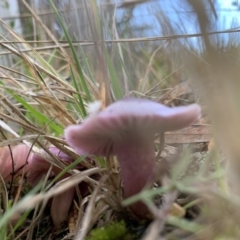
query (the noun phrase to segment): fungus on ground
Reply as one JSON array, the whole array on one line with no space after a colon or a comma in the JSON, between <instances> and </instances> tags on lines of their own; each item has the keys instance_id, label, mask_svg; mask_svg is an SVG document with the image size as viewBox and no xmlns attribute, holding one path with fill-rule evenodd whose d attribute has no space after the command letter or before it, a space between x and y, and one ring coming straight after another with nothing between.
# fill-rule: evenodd
<instances>
[{"instance_id":1,"label":"fungus on ground","mask_svg":"<svg viewBox=\"0 0 240 240\"><path fill-rule=\"evenodd\" d=\"M29 183L33 186L37 185L40 181L47 173L51 165L52 165L52 171L49 176L53 176L58 174L62 171L61 170L60 168L52 164L46 160L40 155L36 153L35 152L29 160L29 164L27 174L27 179ZM55 147L50 147L48 150L55 156L57 157L67 164L73 163L73 159L66 154ZM44 153L43 149L42 151L41 149L42 153Z\"/></svg>"},{"instance_id":2,"label":"fungus on ground","mask_svg":"<svg viewBox=\"0 0 240 240\"><path fill-rule=\"evenodd\" d=\"M30 147L27 147L29 146L22 144L18 144L20 145L12 146L5 146L0 148L0 173L5 182L9 181L12 177L13 176L18 176L25 172L27 167L28 161L28 159L30 159L32 155L32 153L30 153Z\"/></svg>"},{"instance_id":3,"label":"fungus on ground","mask_svg":"<svg viewBox=\"0 0 240 240\"><path fill-rule=\"evenodd\" d=\"M107 156L116 155L119 162L123 184L124 196L126 198L130 197L140 192L147 184L151 184L155 176L156 162L155 155L154 136L158 133L163 133L167 131L172 131L187 127L197 120L201 114L201 110L198 104L193 104L188 106L176 107L171 108L155 102L145 99L125 98L110 105L105 109L97 114L88 118L81 124L68 126L65 130L65 138L68 144L75 149L79 153L83 151L91 155ZM141 202L137 202L131 206L131 210L138 216L144 218L148 212L147 207Z\"/></svg>"},{"instance_id":4,"label":"fungus on ground","mask_svg":"<svg viewBox=\"0 0 240 240\"><path fill-rule=\"evenodd\" d=\"M57 195L53 197L51 204L51 217L55 226L58 227L67 219L75 194L75 187L71 187L62 193ZM51 163L47 161L41 156L38 154L33 154L33 156L29 159L29 163L27 175L27 179L30 184L34 186L46 175L51 166ZM49 150L53 155L57 157L61 160L66 164L71 164L74 160L66 154L55 147L50 147ZM79 185L81 195L84 197L88 194L89 190L88 189L89 185L85 182L81 182ZM63 170L58 167L52 164L52 171L50 176L56 176ZM70 176L70 173L65 173L58 181L62 180ZM81 170L85 169L82 164L77 164L76 169Z\"/></svg>"}]
</instances>

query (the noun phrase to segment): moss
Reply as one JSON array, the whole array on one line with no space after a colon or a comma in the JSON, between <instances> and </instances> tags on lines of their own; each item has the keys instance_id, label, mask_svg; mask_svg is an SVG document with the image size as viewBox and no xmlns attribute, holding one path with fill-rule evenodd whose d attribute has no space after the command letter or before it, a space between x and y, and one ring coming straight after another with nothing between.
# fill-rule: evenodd
<instances>
[{"instance_id":1,"label":"moss","mask_svg":"<svg viewBox=\"0 0 240 240\"><path fill-rule=\"evenodd\" d=\"M85 239L88 240L123 240L121 239L129 240L133 240L137 238L133 236L133 235L129 233L128 229L127 229L124 221L119 221L121 222L115 222L110 224L106 226L101 228L95 229L91 231L89 237Z\"/></svg>"}]
</instances>

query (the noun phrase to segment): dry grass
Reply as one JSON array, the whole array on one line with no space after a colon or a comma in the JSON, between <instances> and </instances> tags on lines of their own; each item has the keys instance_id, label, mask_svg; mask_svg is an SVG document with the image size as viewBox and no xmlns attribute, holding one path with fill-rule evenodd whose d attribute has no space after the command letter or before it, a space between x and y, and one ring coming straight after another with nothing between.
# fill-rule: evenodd
<instances>
[{"instance_id":1,"label":"dry grass","mask_svg":"<svg viewBox=\"0 0 240 240\"><path fill-rule=\"evenodd\" d=\"M46 179L42 184L33 189L26 183L24 176L17 179L13 176L11 183L5 183L1 176L1 208L3 212L0 222L0 239L70 239L83 240L93 230L123 219L127 226L127 232L133 234L128 238L145 240L176 239L239 239L240 202L239 197L239 152L238 141L239 131L239 65L239 40L235 34L240 30L234 28L218 32L214 27L214 21L206 8L212 1L186 1L194 10L199 26L200 34L179 34L169 18L163 14L157 17L160 25L164 26L164 37L124 38L119 35L115 19L116 5L107 27L102 10L94 1L83 1L83 7L90 25L90 39L77 39L67 31L68 27L58 17L58 22L65 33L62 39L58 39L41 18L44 14L38 14L23 0L23 5L34 22L34 26L41 30L41 36L34 35L30 41L19 35L1 19L1 27L0 56L9 57L10 66L4 62L0 67L0 128L1 138L0 147L16 145L21 142L31 147L33 152L40 154L47 161L63 170L62 174L69 172L71 176L59 182ZM47 149L52 144L73 158L79 160L78 154L68 147L62 136L64 128L71 124L81 123L86 116L93 111L91 103L100 100L102 104L100 108L104 108L112 102L124 96L146 97L168 105L178 105L197 101L203 106L203 118L194 126L174 134L166 133L164 147L163 142L164 138L156 139L156 153L161 175L166 176L157 180L154 189L144 191L130 199L123 201L117 159L93 158L95 165L85 159L80 162L86 169L79 171L72 166L67 166ZM55 229L51 221L49 211L49 200L72 186L77 186L81 181L88 182L91 194L83 198L78 186L68 222L59 229ZM145 202L154 217L151 222L144 223L136 221L124 207L139 199ZM193 37L198 37L202 52L197 51L187 40ZM222 33L229 34L229 44L220 45ZM143 44L142 52L136 51L135 44ZM21 216L20 222L14 227L15 221ZM109 40L104 39L106 32L110 35ZM214 135L214 145L208 143ZM146 46L153 50L144 51ZM97 175L99 180L94 179L93 174ZM231 46L231 41L237 44Z\"/></svg>"}]
</instances>

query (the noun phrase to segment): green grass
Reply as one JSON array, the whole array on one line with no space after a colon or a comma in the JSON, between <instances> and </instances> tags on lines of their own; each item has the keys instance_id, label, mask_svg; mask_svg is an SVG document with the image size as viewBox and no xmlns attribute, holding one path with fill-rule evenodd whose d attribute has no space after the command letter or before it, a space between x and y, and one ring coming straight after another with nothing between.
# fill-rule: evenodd
<instances>
[{"instance_id":1,"label":"green grass","mask_svg":"<svg viewBox=\"0 0 240 240\"><path fill-rule=\"evenodd\" d=\"M206 52L199 53L190 47L186 48L176 37L172 37L172 41L162 40L161 45L143 38L137 41L133 38L120 41L124 37L134 36L134 31L129 28L129 22L114 23L106 21L102 8L94 0L85 2L85 14L93 21L87 22L90 34L95 41L89 43L87 40L76 42L78 34L71 32L71 24L67 24L63 14L51 0L50 5L63 34L57 44L67 44L68 48L54 48L41 51L41 47L52 46L54 37L45 30L40 20L32 14L39 34L29 37L38 41L34 43L25 42L26 36L18 35L6 22L2 22L1 41L11 41L7 44L0 42L2 51L9 51L10 66L4 62L0 67L0 117L16 132L15 136L10 132L0 128L1 138L6 146L16 142L17 134L20 136L19 143L24 142L30 145L34 143L33 152L46 151L46 160L63 170L51 180L44 179L37 187L33 188L27 184L24 177L11 185L1 180L0 200L2 213L0 219L0 240L33 239L37 236L46 239L66 239L69 229L67 221L57 231L50 220L49 200L69 187L76 186L76 196L71 210L77 209L79 224L75 226L75 232L67 239L74 239L79 233L84 232L82 240L101 240L134 239L149 240L160 239L160 235L165 239L211 239L215 240L230 239L238 239L240 235L238 224L240 220L239 194L226 187L230 178L236 175L233 186L239 186L239 163L230 167L222 160L226 154L217 154L216 148L226 153L230 152L238 159L239 140L238 87L239 70L239 43L233 50L230 44L222 48L214 45L209 47L205 38ZM181 134L181 139L170 147L165 145L161 156L157 158L160 168L167 162L170 170L164 172L165 176L157 181L158 185L122 201L121 188L119 181L120 172L117 163L113 161L109 164L104 157L92 157L92 162L77 154L67 146L63 138L63 130L70 124L82 123L89 113L89 103L101 100L103 109L108 104L126 96L137 96L158 101L166 93L172 93L166 97L170 105L181 105L192 102L199 98L204 110L204 118L200 126L213 125L212 131L215 138L215 149L208 150L208 141L197 143L198 135L205 134L200 131L189 144L183 143L187 136ZM154 215L152 221L137 221L126 208L138 200L143 201ZM76 160L63 168L64 164L47 153L49 145L54 145ZM173 23L162 15L157 15L159 25L165 23L166 35L175 35ZM77 186L82 181L89 183L89 196L82 196ZM187 92L181 92L176 86L187 78L192 85ZM173 203L186 212L186 216L171 215ZM60 183L59 180L68 172L75 175ZM105 42L104 33L108 33L109 38L120 42ZM20 215L16 225L8 226L14 217ZM79 173L74 167L81 163L85 168ZM123 28L118 35L112 30L117 29L119 24ZM195 12L200 20L200 12L192 2ZM203 159L199 157L202 153L207 153ZM156 208L155 202L160 203L160 208ZM34 139L28 137L33 135L39 136ZM129 13L135 8L128 7ZM70 81L66 81L65 77L70 77Z\"/></svg>"}]
</instances>

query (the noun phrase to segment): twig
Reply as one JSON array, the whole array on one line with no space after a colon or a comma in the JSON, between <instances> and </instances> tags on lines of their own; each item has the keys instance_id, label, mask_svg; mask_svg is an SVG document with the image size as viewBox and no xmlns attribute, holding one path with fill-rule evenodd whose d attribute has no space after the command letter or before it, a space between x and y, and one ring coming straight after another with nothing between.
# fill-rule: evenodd
<instances>
[{"instance_id":1,"label":"twig","mask_svg":"<svg viewBox=\"0 0 240 240\"><path fill-rule=\"evenodd\" d=\"M78 231L75 236L74 239L75 240L82 240L84 239L86 235L89 230L89 226L91 221L92 212L94 208L96 198L102 184L106 179L109 176L105 175L102 179L100 179L99 183L96 187L93 192L90 200L87 207L86 212L83 218L82 223L79 227Z\"/></svg>"}]
</instances>

